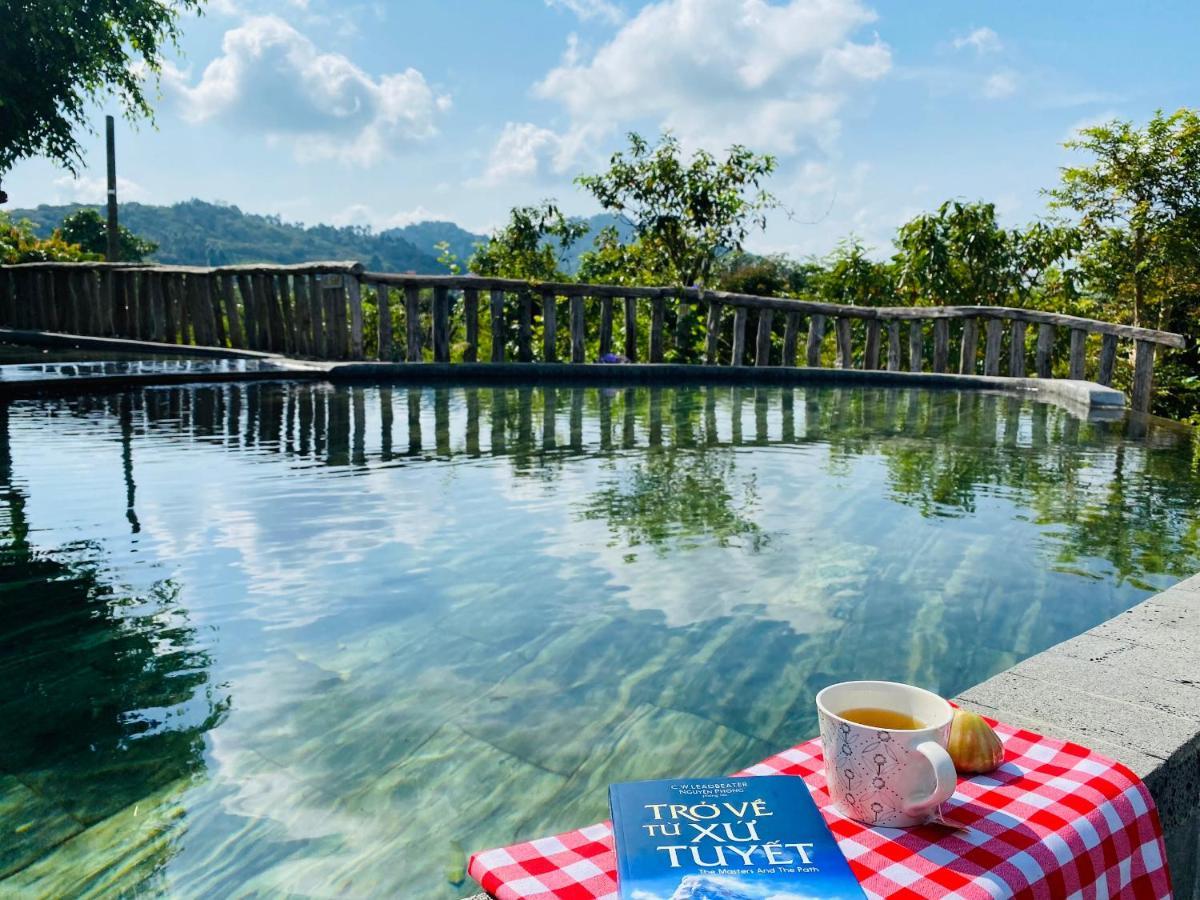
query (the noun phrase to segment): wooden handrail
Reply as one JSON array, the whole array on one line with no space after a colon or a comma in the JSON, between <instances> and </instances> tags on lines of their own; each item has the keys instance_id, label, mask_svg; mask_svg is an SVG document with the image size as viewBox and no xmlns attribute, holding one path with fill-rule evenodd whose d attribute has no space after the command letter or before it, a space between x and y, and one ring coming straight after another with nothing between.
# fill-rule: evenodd
<instances>
[{"instance_id":1,"label":"wooden handrail","mask_svg":"<svg viewBox=\"0 0 1200 900\"><path fill-rule=\"evenodd\" d=\"M358 262L334 260L283 265L247 264L211 267L87 262L45 262L0 267L0 326L263 351L323 359L393 359L478 360L481 331L491 339L490 361L586 361L589 343L586 301L599 302L599 332L592 345L604 356L619 347L630 361L664 362L671 344L676 355L701 358L685 322L703 323L703 360L711 364L727 353L731 365L795 365L800 351L809 367L828 363L832 346L838 367L922 371L994 375L1027 376L1028 340L1033 342L1033 372L1052 378L1058 328L1069 329L1068 377L1087 378L1089 335L1102 338L1094 378L1107 386L1114 377L1119 339L1132 341L1132 406L1149 409L1155 348L1185 348L1187 339L1175 333L1037 310L994 306L918 307L864 307L682 287L661 287L542 282L464 275L430 275L368 272ZM951 324L958 321L957 359L951 360ZM542 323L538 347L534 343L536 321ZM866 336L856 339L856 320Z\"/></svg>"}]
</instances>

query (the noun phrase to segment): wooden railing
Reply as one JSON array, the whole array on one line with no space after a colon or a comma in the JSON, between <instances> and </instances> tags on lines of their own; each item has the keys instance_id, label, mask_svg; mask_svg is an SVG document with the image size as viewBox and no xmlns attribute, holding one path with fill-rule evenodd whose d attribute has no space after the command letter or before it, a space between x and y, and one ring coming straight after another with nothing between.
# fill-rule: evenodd
<instances>
[{"instance_id":1,"label":"wooden railing","mask_svg":"<svg viewBox=\"0 0 1200 900\"><path fill-rule=\"evenodd\" d=\"M1137 410L1149 409L1156 347L1183 348L1186 340L1178 334L1039 311L992 306L946 307L860 307L695 289L528 282L493 278L374 273L353 262L315 262L298 265L257 265L208 268L94 263L31 263L0 268L0 327L247 349L329 360L479 361L486 341L490 361L584 362L615 354L631 361L701 361L710 364L795 366L800 353L805 365L897 371L1027 376L1032 343L1033 375L1054 378L1056 346L1062 340L1066 377L1112 384L1122 341L1132 341L1131 404ZM1088 343L1094 336L1100 341L1094 371L1089 371ZM589 327L587 304L600 306ZM747 344L751 311L756 321Z\"/></svg>"}]
</instances>

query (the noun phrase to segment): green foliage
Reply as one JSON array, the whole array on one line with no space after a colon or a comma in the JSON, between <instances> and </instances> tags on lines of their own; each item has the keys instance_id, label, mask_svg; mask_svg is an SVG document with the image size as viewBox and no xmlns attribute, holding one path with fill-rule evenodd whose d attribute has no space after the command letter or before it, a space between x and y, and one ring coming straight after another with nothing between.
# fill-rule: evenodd
<instances>
[{"instance_id":1,"label":"green foliage","mask_svg":"<svg viewBox=\"0 0 1200 900\"><path fill-rule=\"evenodd\" d=\"M566 252L587 230L587 224L566 218L553 201L544 201L539 205L513 208L508 224L496 230L486 243L478 246L469 263L469 269L476 275L547 281L568 281L569 276L562 266Z\"/></svg>"},{"instance_id":2,"label":"green foliage","mask_svg":"<svg viewBox=\"0 0 1200 900\"><path fill-rule=\"evenodd\" d=\"M1075 230L1058 222L1037 223L1025 230L1001 228L997 222L994 204L981 202L969 203L954 200L943 203L935 212L919 215L900 227L896 240L897 292L911 305L1024 305L1033 289L1045 278L1053 267L1066 263L1080 244Z\"/></svg>"},{"instance_id":3,"label":"green foliage","mask_svg":"<svg viewBox=\"0 0 1200 900\"><path fill-rule=\"evenodd\" d=\"M894 279L894 270L892 266L871 259L862 243L854 238L842 242L824 262L818 277L814 281L820 299L830 302L861 306L882 306L895 304Z\"/></svg>"},{"instance_id":4,"label":"green foliage","mask_svg":"<svg viewBox=\"0 0 1200 900\"><path fill-rule=\"evenodd\" d=\"M744 252L726 254L719 259L715 274L715 287L719 290L739 293L769 296L800 296L812 290L823 271L822 265L815 261L800 262L783 255L759 256Z\"/></svg>"},{"instance_id":5,"label":"green foliage","mask_svg":"<svg viewBox=\"0 0 1200 900\"><path fill-rule=\"evenodd\" d=\"M76 130L88 125L85 114L89 107L115 95L130 119L153 118L147 92L161 68L163 53L178 37L178 18L181 13L201 10L200 0L105 0L85 3L78 0L39 0L35 2L8 2L2 8L0 35L0 175L9 170L18 159L44 155L76 173L82 160Z\"/></svg>"},{"instance_id":6,"label":"green foliage","mask_svg":"<svg viewBox=\"0 0 1200 900\"><path fill-rule=\"evenodd\" d=\"M775 158L756 154L739 144L731 147L723 161L705 150L698 150L685 162L677 139L666 132L653 147L638 133L629 133L629 149L615 153L606 172L578 177L575 182L592 194L605 211L625 219L634 230L635 257L653 278L650 283L683 285L708 284L722 253L741 250L752 227L765 228L765 214L778 203L761 185L775 169Z\"/></svg>"},{"instance_id":7,"label":"green foliage","mask_svg":"<svg viewBox=\"0 0 1200 900\"><path fill-rule=\"evenodd\" d=\"M55 231L47 238L38 237L31 222L25 219L15 220L8 214L0 212L0 264L13 264L29 262L60 261L78 261L100 258L95 254L86 252L77 244L68 242L59 231Z\"/></svg>"},{"instance_id":8,"label":"green foliage","mask_svg":"<svg viewBox=\"0 0 1200 900\"><path fill-rule=\"evenodd\" d=\"M67 216L63 221L59 230L63 239L70 243L77 244L85 251L103 257L107 250L107 224L96 209L82 209ZM120 261L131 262L140 262L159 248L157 244L136 235L123 225L119 225L119 245Z\"/></svg>"},{"instance_id":9,"label":"green foliage","mask_svg":"<svg viewBox=\"0 0 1200 900\"><path fill-rule=\"evenodd\" d=\"M1169 116L1158 111L1143 128L1121 120L1085 129L1065 146L1091 155L1090 164L1063 168L1060 185L1048 192L1052 205L1077 215L1084 245L1079 264L1083 299L1099 318L1185 333L1193 330L1200 316L1200 113L1182 108ZM1200 406L1200 395L1195 376L1200 370L1200 353L1194 344L1186 351L1175 351L1156 367L1157 409L1173 416L1194 415Z\"/></svg>"}]
</instances>

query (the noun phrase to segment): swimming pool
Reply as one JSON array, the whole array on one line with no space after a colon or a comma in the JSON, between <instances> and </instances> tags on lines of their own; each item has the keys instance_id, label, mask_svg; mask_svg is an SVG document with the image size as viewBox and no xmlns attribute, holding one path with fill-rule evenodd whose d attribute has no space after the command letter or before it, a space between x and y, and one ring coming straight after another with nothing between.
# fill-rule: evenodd
<instances>
[{"instance_id":1,"label":"swimming pool","mask_svg":"<svg viewBox=\"0 0 1200 900\"><path fill-rule=\"evenodd\" d=\"M413 389L259 382L16 401L0 408L0 487L3 522L0 663L5 690L0 774L0 892L349 896L461 897L462 853L603 819L611 780L731 771L814 734L813 693L827 682L853 677L908 680L949 695L1121 611L1200 566L1199 488L1190 433L1161 423L1085 421L1031 400L973 392L851 388Z\"/></svg>"}]
</instances>

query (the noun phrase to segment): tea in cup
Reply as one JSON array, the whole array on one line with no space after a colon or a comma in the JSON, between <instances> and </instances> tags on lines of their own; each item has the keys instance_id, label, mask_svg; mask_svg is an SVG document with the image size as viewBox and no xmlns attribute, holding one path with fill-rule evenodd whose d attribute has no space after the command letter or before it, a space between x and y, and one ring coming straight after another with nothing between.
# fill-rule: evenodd
<instances>
[{"instance_id":1,"label":"tea in cup","mask_svg":"<svg viewBox=\"0 0 1200 900\"><path fill-rule=\"evenodd\" d=\"M958 777L946 747L954 711L948 702L937 695L916 687L892 682L859 681L836 684L821 690L816 697L829 795L841 813L866 824L887 827L910 827L938 819L941 804L954 793Z\"/></svg>"}]
</instances>

